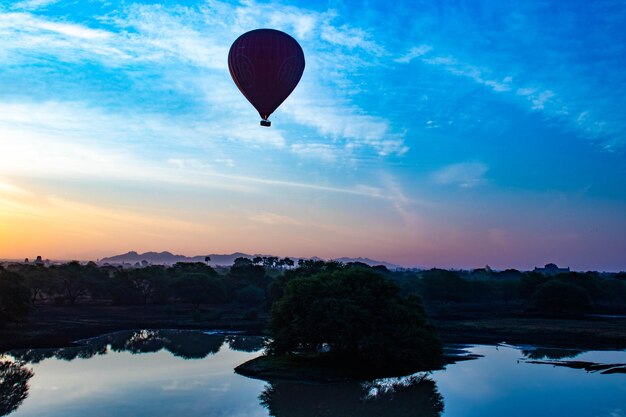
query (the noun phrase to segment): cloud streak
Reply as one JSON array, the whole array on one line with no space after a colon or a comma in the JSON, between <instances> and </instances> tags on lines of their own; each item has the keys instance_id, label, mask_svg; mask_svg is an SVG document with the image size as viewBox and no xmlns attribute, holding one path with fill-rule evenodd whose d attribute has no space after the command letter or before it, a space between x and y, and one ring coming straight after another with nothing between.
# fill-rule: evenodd
<instances>
[{"instance_id":1,"label":"cloud streak","mask_svg":"<svg viewBox=\"0 0 626 417\"><path fill-rule=\"evenodd\" d=\"M456 185L461 188L473 188L486 182L485 175L488 170L487 165L479 162L465 162L463 163L451 164L433 173L432 177L437 184L446 185Z\"/></svg>"}]
</instances>

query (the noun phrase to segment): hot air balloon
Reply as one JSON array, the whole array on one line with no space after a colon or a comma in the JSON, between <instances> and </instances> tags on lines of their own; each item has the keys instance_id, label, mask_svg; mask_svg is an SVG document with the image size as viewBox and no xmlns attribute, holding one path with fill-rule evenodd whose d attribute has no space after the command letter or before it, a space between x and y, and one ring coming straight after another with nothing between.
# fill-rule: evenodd
<instances>
[{"instance_id":1,"label":"hot air balloon","mask_svg":"<svg viewBox=\"0 0 626 417\"><path fill-rule=\"evenodd\" d=\"M286 33L272 29L256 29L243 34L231 46L228 57L228 64L231 76L241 92L255 108L261 117L261 126L270 127L271 123L268 118L292 92L300 80L305 66L303 50L296 40Z\"/></svg>"}]
</instances>

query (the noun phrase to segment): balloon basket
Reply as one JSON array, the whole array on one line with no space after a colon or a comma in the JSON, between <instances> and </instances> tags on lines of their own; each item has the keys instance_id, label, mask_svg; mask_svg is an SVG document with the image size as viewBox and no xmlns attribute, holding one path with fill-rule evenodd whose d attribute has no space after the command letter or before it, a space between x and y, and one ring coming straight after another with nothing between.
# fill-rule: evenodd
<instances>
[{"instance_id":1,"label":"balloon basket","mask_svg":"<svg viewBox=\"0 0 626 417\"><path fill-rule=\"evenodd\" d=\"M269 127L271 126L271 122L267 120L261 120L260 123L260 125L265 127Z\"/></svg>"}]
</instances>

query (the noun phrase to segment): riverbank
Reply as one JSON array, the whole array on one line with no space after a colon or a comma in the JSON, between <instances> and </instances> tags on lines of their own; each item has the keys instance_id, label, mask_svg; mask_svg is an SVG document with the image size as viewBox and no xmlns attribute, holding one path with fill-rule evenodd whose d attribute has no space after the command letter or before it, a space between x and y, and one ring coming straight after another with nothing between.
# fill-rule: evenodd
<instances>
[{"instance_id":1,"label":"riverbank","mask_svg":"<svg viewBox=\"0 0 626 417\"><path fill-rule=\"evenodd\" d=\"M0 330L0 351L19 348L52 348L68 346L74 341L117 331L139 329L217 329L243 332L249 334L263 334L267 323L267 317L262 315L255 319L245 318L247 310L229 307L222 307L218 309L193 311L186 306L42 306L36 309L27 322L18 326L10 326Z\"/></svg>"},{"instance_id":2,"label":"riverbank","mask_svg":"<svg viewBox=\"0 0 626 417\"><path fill-rule=\"evenodd\" d=\"M217 329L241 331L250 334L264 334L268 316L261 314L255 319L245 318L247 310L230 307L193 311L187 306L39 306L24 325L0 329L0 350L19 348L58 347L70 345L73 341L120 330L141 329ZM482 312L473 312L453 317L432 316L431 320L444 343L486 344L507 343L521 345L525 344L558 347L565 347L588 350L626 349L626 317L547 318L519 315L503 315L495 316Z\"/></svg>"},{"instance_id":3,"label":"riverbank","mask_svg":"<svg viewBox=\"0 0 626 417\"><path fill-rule=\"evenodd\" d=\"M336 382L370 380L375 378L396 377L410 375L418 372L433 371L441 369L447 365L462 361L473 360L483 356L469 353L463 345L447 345L444 349L442 361L439 367L432 369L404 369L388 370L384 369L372 370L372 366L365 366L361 364L355 364L337 363L337 361L326 361L319 355L293 355L271 356L263 355L248 361L236 367L235 372L244 376L266 381L285 380L312 382Z\"/></svg>"},{"instance_id":4,"label":"riverbank","mask_svg":"<svg viewBox=\"0 0 626 417\"><path fill-rule=\"evenodd\" d=\"M584 350L619 350L626 349L626 318L620 317L595 317L591 316L578 318L554 318L518 315L493 317L487 314L476 314L465 317L447 318L436 318L431 319L443 341L447 343L488 344L507 343L517 345L537 345L549 347L572 348Z\"/></svg>"}]
</instances>

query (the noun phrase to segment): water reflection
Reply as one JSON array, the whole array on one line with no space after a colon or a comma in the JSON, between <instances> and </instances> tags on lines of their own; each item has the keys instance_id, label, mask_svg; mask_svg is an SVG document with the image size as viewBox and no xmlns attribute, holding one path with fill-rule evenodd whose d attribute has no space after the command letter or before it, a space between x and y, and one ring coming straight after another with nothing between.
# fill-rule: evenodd
<instances>
[{"instance_id":1,"label":"water reflection","mask_svg":"<svg viewBox=\"0 0 626 417\"><path fill-rule=\"evenodd\" d=\"M264 337L252 336L234 335L236 336L230 335L231 336L226 336L226 340L230 348L230 349L243 352L256 352L260 351L265 348L266 343L268 339Z\"/></svg>"},{"instance_id":2,"label":"water reflection","mask_svg":"<svg viewBox=\"0 0 626 417\"><path fill-rule=\"evenodd\" d=\"M290 381L275 381L268 384L260 396L261 404L268 409L271 416L278 417L309 417L336 416L351 417L386 416L403 417L407 416L432 417L439 417L444 409L443 397L438 391L434 381L424 376L409 378L387 379L366 383L351 382L339 383L302 383Z\"/></svg>"},{"instance_id":3,"label":"water reflection","mask_svg":"<svg viewBox=\"0 0 626 417\"><path fill-rule=\"evenodd\" d=\"M17 362L0 357L0 416L4 416L9 414L16 410L28 396L29 387L28 383L33 374L32 370Z\"/></svg>"},{"instance_id":4,"label":"water reflection","mask_svg":"<svg viewBox=\"0 0 626 417\"><path fill-rule=\"evenodd\" d=\"M480 359L461 361L426 376L380 379L367 383L308 384L294 381L273 381L269 383L244 377L232 372L235 367L258 356L265 339L240 335L210 334L198 331L144 330L120 332L84 341L78 346L59 349L15 351L0 357L0 416L27 417L137 416L166 417L177 415L192 417L208 416L287 417L340 416L345 417L416 416L513 417L566 415L570 417L605 416L624 416L626 384L626 367L626 352L596 351L582 353L573 360L547 359L551 366L535 365L530 357L574 355L574 350L547 350L509 346L452 346L446 354Z\"/></svg>"},{"instance_id":5,"label":"water reflection","mask_svg":"<svg viewBox=\"0 0 626 417\"><path fill-rule=\"evenodd\" d=\"M547 348L533 347L531 348L522 348L522 354L528 359L539 360L544 359L548 359L557 360L562 359L573 358L580 355L586 351L571 349Z\"/></svg>"},{"instance_id":6,"label":"water reflection","mask_svg":"<svg viewBox=\"0 0 626 417\"><path fill-rule=\"evenodd\" d=\"M82 341L76 346L52 349L29 349L12 351L11 355L20 361L32 363L37 363L45 359L54 358L69 361L79 358L86 359L106 354L110 351L119 352L129 352L133 354L154 353L164 349L177 357L188 359L201 359L218 352L227 338L222 334L209 334L198 331L160 330L138 330L117 332ZM252 346L262 346L263 338L247 336L240 343L235 336L229 339L229 346L236 351L240 345L242 350L249 352Z\"/></svg>"}]
</instances>

